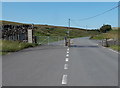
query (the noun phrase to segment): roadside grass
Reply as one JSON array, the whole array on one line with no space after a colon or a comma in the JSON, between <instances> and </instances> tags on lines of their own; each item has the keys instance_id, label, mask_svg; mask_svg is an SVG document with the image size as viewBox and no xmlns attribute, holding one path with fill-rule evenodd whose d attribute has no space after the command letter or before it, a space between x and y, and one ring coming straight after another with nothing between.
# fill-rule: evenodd
<instances>
[{"instance_id":1,"label":"roadside grass","mask_svg":"<svg viewBox=\"0 0 120 88\"><path fill-rule=\"evenodd\" d=\"M10 52L15 52L29 47L33 47L37 46L37 44L25 43L17 41L12 41L4 40L0 40L0 48L1 46L0 50L0 54L3 55L4 55Z\"/></svg>"},{"instance_id":2,"label":"roadside grass","mask_svg":"<svg viewBox=\"0 0 120 88\"><path fill-rule=\"evenodd\" d=\"M102 33L97 35L92 36L90 39L101 40L106 38L113 39L120 39L119 32L120 34L120 28L117 30L112 30L106 33ZM120 52L120 46L118 45L112 45L108 47L110 48L119 52Z\"/></svg>"},{"instance_id":3,"label":"roadside grass","mask_svg":"<svg viewBox=\"0 0 120 88\"><path fill-rule=\"evenodd\" d=\"M108 47L110 48L119 52L120 52L120 46L115 45Z\"/></svg>"},{"instance_id":4,"label":"roadside grass","mask_svg":"<svg viewBox=\"0 0 120 88\"><path fill-rule=\"evenodd\" d=\"M112 39L110 38L114 39L118 39L119 35L118 37L118 30L112 30L106 33L101 33L97 35L92 36L90 39L102 40L103 39L107 38Z\"/></svg>"}]
</instances>

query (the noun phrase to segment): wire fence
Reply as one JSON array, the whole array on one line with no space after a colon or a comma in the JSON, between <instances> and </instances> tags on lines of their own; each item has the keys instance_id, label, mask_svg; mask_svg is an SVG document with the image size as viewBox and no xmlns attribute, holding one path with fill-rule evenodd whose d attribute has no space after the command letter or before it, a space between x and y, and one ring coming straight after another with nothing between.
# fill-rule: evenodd
<instances>
[{"instance_id":1,"label":"wire fence","mask_svg":"<svg viewBox=\"0 0 120 88\"><path fill-rule=\"evenodd\" d=\"M36 36L36 42L37 44L41 44L46 45L44 44L49 45L63 45L64 43L64 36Z\"/></svg>"}]
</instances>

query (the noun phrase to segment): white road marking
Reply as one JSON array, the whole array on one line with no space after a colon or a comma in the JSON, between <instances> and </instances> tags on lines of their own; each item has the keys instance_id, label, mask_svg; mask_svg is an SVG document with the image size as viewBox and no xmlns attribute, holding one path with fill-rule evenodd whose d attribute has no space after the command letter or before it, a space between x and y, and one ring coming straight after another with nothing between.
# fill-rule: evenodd
<instances>
[{"instance_id":1,"label":"white road marking","mask_svg":"<svg viewBox=\"0 0 120 88\"><path fill-rule=\"evenodd\" d=\"M67 50L69 51L69 47Z\"/></svg>"},{"instance_id":2,"label":"white road marking","mask_svg":"<svg viewBox=\"0 0 120 88\"><path fill-rule=\"evenodd\" d=\"M65 61L68 62L69 60L69 58L66 58Z\"/></svg>"},{"instance_id":3,"label":"white road marking","mask_svg":"<svg viewBox=\"0 0 120 88\"><path fill-rule=\"evenodd\" d=\"M70 51L67 51L67 55L69 52Z\"/></svg>"},{"instance_id":4,"label":"white road marking","mask_svg":"<svg viewBox=\"0 0 120 88\"><path fill-rule=\"evenodd\" d=\"M68 69L68 64L65 64L64 67L64 69Z\"/></svg>"},{"instance_id":5,"label":"white road marking","mask_svg":"<svg viewBox=\"0 0 120 88\"><path fill-rule=\"evenodd\" d=\"M69 55L70 54L65 55L68 57Z\"/></svg>"},{"instance_id":6,"label":"white road marking","mask_svg":"<svg viewBox=\"0 0 120 88\"><path fill-rule=\"evenodd\" d=\"M105 48L118 54L120 54L120 53L112 49L102 46L102 48Z\"/></svg>"},{"instance_id":7,"label":"white road marking","mask_svg":"<svg viewBox=\"0 0 120 88\"><path fill-rule=\"evenodd\" d=\"M63 75L62 80L62 84L67 84L67 75Z\"/></svg>"},{"instance_id":8,"label":"white road marking","mask_svg":"<svg viewBox=\"0 0 120 88\"><path fill-rule=\"evenodd\" d=\"M108 49L116 53L118 53L118 52L111 49Z\"/></svg>"}]
</instances>

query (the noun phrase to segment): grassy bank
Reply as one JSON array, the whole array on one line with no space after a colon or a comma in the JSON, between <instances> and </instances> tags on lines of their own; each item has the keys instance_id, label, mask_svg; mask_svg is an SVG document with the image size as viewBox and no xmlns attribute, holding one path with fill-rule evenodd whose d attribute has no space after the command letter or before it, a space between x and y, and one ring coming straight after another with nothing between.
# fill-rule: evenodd
<instances>
[{"instance_id":1,"label":"grassy bank","mask_svg":"<svg viewBox=\"0 0 120 88\"><path fill-rule=\"evenodd\" d=\"M36 44L24 43L17 41L10 41L4 40L0 40L0 54L2 55L6 54L10 52L15 52L29 47L33 47L37 45Z\"/></svg>"},{"instance_id":2,"label":"grassy bank","mask_svg":"<svg viewBox=\"0 0 120 88\"><path fill-rule=\"evenodd\" d=\"M120 29L118 30L112 30L106 33L100 33L99 35L95 35L91 37L91 39L100 40L107 38L112 39L116 39L120 38L120 36L117 35L120 33L120 31L119 33ZM120 51L120 46L118 45L112 45L108 47L112 49L114 50L119 51Z\"/></svg>"},{"instance_id":3,"label":"grassy bank","mask_svg":"<svg viewBox=\"0 0 120 88\"><path fill-rule=\"evenodd\" d=\"M110 48L119 52L120 52L120 46L114 45L112 46L110 46Z\"/></svg>"},{"instance_id":4,"label":"grassy bank","mask_svg":"<svg viewBox=\"0 0 120 88\"><path fill-rule=\"evenodd\" d=\"M107 38L111 38L109 39L113 38L111 39L117 39L118 37L118 30L112 30L112 31L105 33L101 33L97 35L92 36L91 39L101 40Z\"/></svg>"}]
</instances>

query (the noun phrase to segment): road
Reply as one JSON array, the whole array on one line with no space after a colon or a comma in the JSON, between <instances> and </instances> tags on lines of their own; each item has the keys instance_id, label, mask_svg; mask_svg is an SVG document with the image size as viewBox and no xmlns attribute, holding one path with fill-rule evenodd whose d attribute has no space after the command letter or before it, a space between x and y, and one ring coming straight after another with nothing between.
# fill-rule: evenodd
<instances>
[{"instance_id":1,"label":"road","mask_svg":"<svg viewBox=\"0 0 120 88\"><path fill-rule=\"evenodd\" d=\"M54 44L47 46L40 46L33 48L26 49L21 51L9 54L10 55L3 56L3 86L117 86L118 84L118 54L106 48L100 47L102 46L97 45L97 43L87 38L78 38L73 40L74 43L69 47L65 47L62 45L54 45Z\"/></svg>"}]
</instances>

